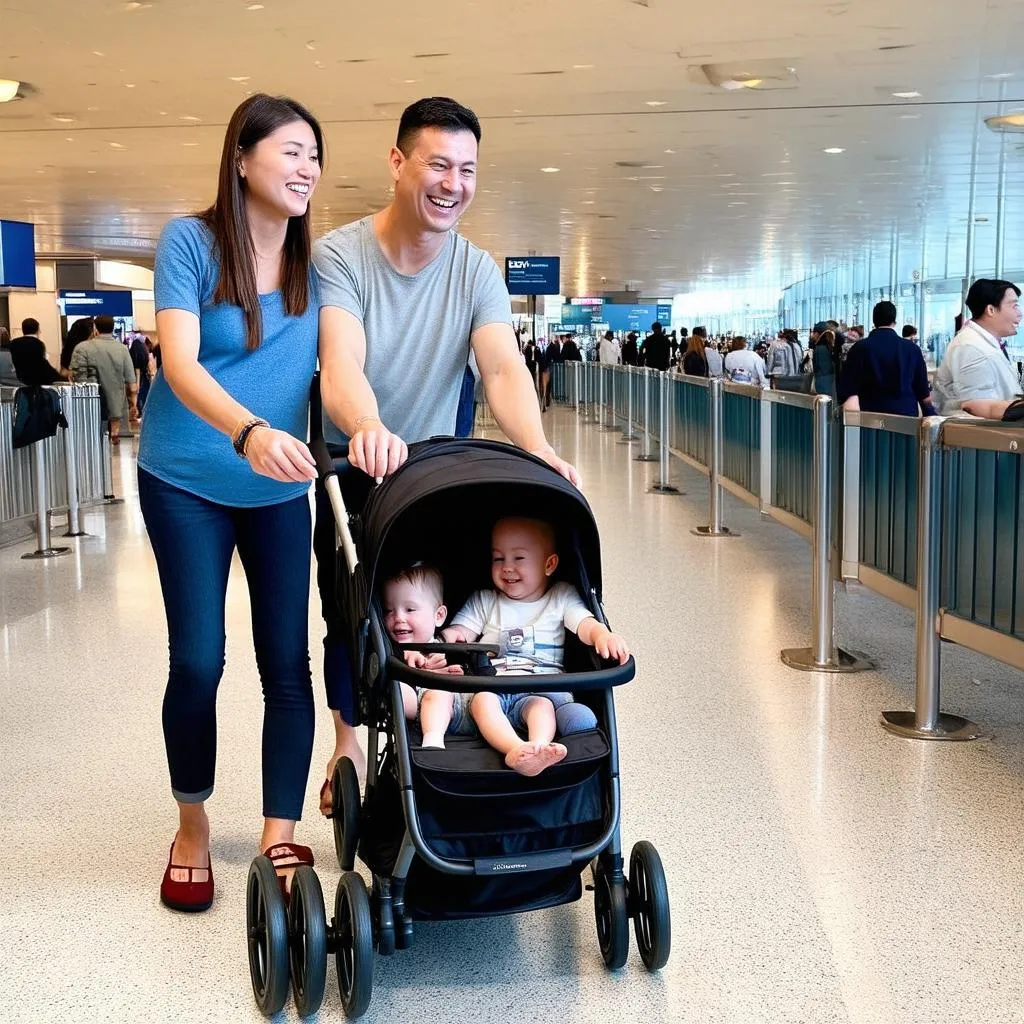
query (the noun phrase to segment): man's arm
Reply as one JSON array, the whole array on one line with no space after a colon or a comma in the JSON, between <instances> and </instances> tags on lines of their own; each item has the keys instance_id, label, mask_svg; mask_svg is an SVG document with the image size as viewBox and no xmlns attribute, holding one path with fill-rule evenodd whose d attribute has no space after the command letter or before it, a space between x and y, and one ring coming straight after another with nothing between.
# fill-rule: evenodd
<instances>
[{"instance_id":1,"label":"man's arm","mask_svg":"<svg viewBox=\"0 0 1024 1024\"><path fill-rule=\"evenodd\" d=\"M519 358L511 326L505 322L482 325L472 334L471 343L481 375L488 404L502 430L513 444L541 458L575 485L579 487L579 477L575 468L557 456L545 436L532 382L525 365Z\"/></svg>"},{"instance_id":2,"label":"man's arm","mask_svg":"<svg viewBox=\"0 0 1024 1024\"><path fill-rule=\"evenodd\" d=\"M927 368L920 350L915 348L914 391L923 416L933 416L938 414L933 402L930 387L928 381Z\"/></svg>"},{"instance_id":3,"label":"man's arm","mask_svg":"<svg viewBox=\"0 0 1024 1024\"><path fill-rule=\"evenodd\" d=\"M350 438L349 460L352 465L378 480L394 472L408 457L407 446L398 435L391 433L380 420L377 400L365 376L366 339L363 325L355 315L338 307L326 306L321 308L319 318L319 356L321 375L321 395L324 408L332 422Z\"/></svg>"},{"instance_id":4,"label":"man's arm","mask_svg":"<svg viewBox=\"0 0 1024 1024\"><path fill-rule=\"evenodd\" d=\"M993 360L985 353L972 346L960 346L965 350L955 354L951 366L953 386L956 399L961 402L971 399L984 398L997 398L999 393L998 380L993 364Z\"/></svg>"}]
</instances>

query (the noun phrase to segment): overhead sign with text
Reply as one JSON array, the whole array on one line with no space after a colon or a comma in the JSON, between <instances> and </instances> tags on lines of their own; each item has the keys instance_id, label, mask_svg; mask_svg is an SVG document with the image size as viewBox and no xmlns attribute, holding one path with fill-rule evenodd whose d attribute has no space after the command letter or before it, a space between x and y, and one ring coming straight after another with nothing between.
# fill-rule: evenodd
<instances>
[{"instance_id":1,"label":"overhead sign with text","mask_svg":"<svg viewBox=\"0 0 1024 1024\"><path fill-rule=\"evenodd\" d=\"M36 288L36 276L34 242L34 226L30 223L2 220L0 224L0 287L11 287Z\"/></svg>"},{"instance_id":2,"label":"overhead sign with text","mask_svg":"<svg viewBox=\"0 0 1024 1024\"><path fill-rule=\"evenodd\" d=\"M654 305L633 305L605 303L603 309L603 320L612 331L648 331L654 322L658 320L658 307Z\"/></svg>"},{"instance_id":3,"label":"overhead sign with text","mask_svg":"<svg viewBox=\"0 0 1024 1024\"><path fill-rule=\"evenodd\" d=\"M116 317L133 317L132 291L115 291L93 290L80 291L70 290L61 290L59 294L59 304L64 316L70 317L106 315Z\"/></svg>"},{"instance_id":4,"label":"overhead sign with text","mask_svg":"<svg viewBox=\"0 0 1024 1024\"><path fill-rule=\"evenodd\" d=\"M560 257L534 257L505 257L505 273L506 283L509 293L513 295L560 295Z\"/></svg>"}]
</instances>

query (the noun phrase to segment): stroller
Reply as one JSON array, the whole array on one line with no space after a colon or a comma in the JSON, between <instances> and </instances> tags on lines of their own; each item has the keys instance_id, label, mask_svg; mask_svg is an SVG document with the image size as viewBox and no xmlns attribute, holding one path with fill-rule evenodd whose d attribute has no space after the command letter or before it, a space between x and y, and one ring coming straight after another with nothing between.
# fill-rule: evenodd
<instances>
[{"instance_id":1,"label":"stroller","mask_svg":"<svg viewBox=\"0 0 1024 1024\"><path fill-rule=\"evenodd\" d=\"M533 778L517 774L479 737L447 736L445 750L423 748L416 723L406 723L399 682L459 692L534 692L539 684L532 675L494 677L488 656L495 648L477 644L429 645L464 667L465 676L439 675L410 668L385 632L377 592L384 579L419 560L442 570L448 609L457 610L476 589L490 587L490 531L501 516L542 516L556 526L560 563L555 578L572 582L596 618L606 623L601 603L600 541L592 513L583 495L542 461L507 444L489 441L438 439L412 445L403 467L371 493L360 515L347 514L338 473L321 441L312 445L339 527L338 589L349 612L358 716L369 729L369 766L364 799L351 760L340 759L332 777L332 824L340 870L332 923L327 924L321 887L312 867L297 868L287 904L270 861L258 856L250 869L247 891L248 944L253 991L261 1011L271 1016L284 1006L290 980L299 1015L315 1014L323 999L328 954L335 956L340 995L348 1018L364 1014L372 994L374 958L412 947L414 920L446 920L500 915L554 907L582 897L581 871L590 866L599 949L608 969L622 969L627 959L631 918L642 962L652 972L667 964L671 942L669 896L660 857L651 842L636 843L625 875L620 836L620 789L613 688L634 678L635 663L604 662L567 630L564 674L544 676L544 690L568 691L594 711L598 728L558 738L569 749L566 758ZM373 874L370 891L353 868L357 853Z\"/></svg>"}]
</instances>

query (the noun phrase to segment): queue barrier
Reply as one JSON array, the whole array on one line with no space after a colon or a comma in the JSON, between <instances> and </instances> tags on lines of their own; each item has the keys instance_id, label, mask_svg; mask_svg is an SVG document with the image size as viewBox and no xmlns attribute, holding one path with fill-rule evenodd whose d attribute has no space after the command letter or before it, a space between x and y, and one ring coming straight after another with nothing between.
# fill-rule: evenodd
<instances>
[{"instance_id":1,"label":"queue barrier","mask_svg":"<svg viewBox=\"0 0 1024 1024\"><path fill-rule=\"evenodd\" d=\"M979 725L940 711L941 640L948 640L1024 670L1024 432L1015 427L963 418L916 418L834 410L830 398L632 367L579 364L571 370L588 416L608 427L622 422L625 440L641 436L648 456L656 442L664 461L660 484L668 484L668 455L673 455L709 479L709 523L693 531L709 538L734 536L722 522L721 492L725 490L808 539L812 546L812 642L810 648L782 651L785 664L809 671L851 672L875 667L866 655L839 650L834 643L834 585L839 580L853 580L915 611L915 710L883 712L882 725L891 732L912 738L963 740L983 735Z\"/></svg>"}]
</instances>

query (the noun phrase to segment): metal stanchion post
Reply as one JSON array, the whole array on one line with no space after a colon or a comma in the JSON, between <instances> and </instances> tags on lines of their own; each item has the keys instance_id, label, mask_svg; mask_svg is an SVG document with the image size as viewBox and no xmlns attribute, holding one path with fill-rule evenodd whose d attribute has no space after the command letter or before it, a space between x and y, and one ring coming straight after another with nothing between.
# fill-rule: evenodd
<instances>
[{"instance_id":1,"label":"metal stanchion post","mask_svg":"<svg viewBox=\"0 0 1024 1024\"><path fill-rule=\"evenodd\" d=\"M67 537L74 537L87 536L81 528L78 487L77 454L73 429L73 416L68 421L68 426L63 430L64 440L64 451L66 463L66 478L68 497L68 531L63 535Z\"/></svg>"},{"instance_id":2,"label":"metal stanchion post","mask_svg":"<svg viewBox=\"0 0 1024 1024\"><path fill-rule=\"evenodd\" d=\"M723 380L714 376L709 382L710 426L709 471L709 525L692 528L691 533L701 537L740 537L722 524L722 489L721 485L722 459Z\"/></svg>"},{"instance_id":3,"label":"metal stanchion post","mask_svg":"<svg viewBox=\"0 0 1024 1024\"><path fill-rule=\"evenodd\" d=\"M603 430L608 431L616 430L616 415L617 379L619 375L618 367L614 365L608 367L607 373L610 379L610 400L607 405L605 412Z\"/></svg>"},{"instance_id":4,"label":"metal stanchion post","mask_svg":"<svg viewBox=\"0 0 1024 1024\"><path fill-rule=\"evenodd\" d=\"M916 656L915 711L884 711L880 724L889 732L907 738L960 741L976 739L983 735L981 727L962 717L940 713L941 644L939 626L941 555L942 480L941 417L929 417L922 421L920 432L916 601Z\"/></svg>"},{"instance_id":5,"label":"metal stanchion post","mask_svg":"<svg viewBox=\"0 0 1024 1024\"><path fill-rule=\"evenodd\" d=\"M631 366L626 368L625 385L627 389L627 412L626 423L621 436L620 443L631 443L639 439L633 430L634 405L633 400L633 379L638 369Z\"/></svg>"},{"instance_id":6,"label":"metal stanchion post","mask_svg":"<svg viewBox=\"0 0 1024 1024\"><path fill-rule=\"evenodd\" d=\"M645 366L642 370L643 378L643 451L636 457L636 461L653 462L659 459L652 452L651 444L652 438L652 427L650 411L651 400L652 373L657 372Z\"/></svg>"},{"instance_id":7,"label":"metal stanchion post","mask_svg":"<svg viewBox=\"0 0 1024 1024\"><path fill-rule=\"evenodd\" d=\"M103 488L104 494L103 503L108 505L121 504L123 500L116 497L113 490L112 455L112 448L105 423L101 428L102 434Z\"/></svg>"},{"instance_id":8,"label":"metal stanchion post","mask_svg":"<svg viewBox=\"0 0 1024 1024\"><path fill-rule=\"evenodd\" d=\"M22 555L22 559L41 559L68 554L70 547L52 547L49 522L48 492L46 474L45 442L41 440L34 444L37 533L37 551Z\"/></svg>"},{"instance_id":9,"label":"metal stanchion post","mask_svg":"<svg viewBox=\"0 0 1024 1024\"><path fill-rule=\"evenodd\" d=\"M572 377L575 389L575 406L578 418L583 415L584 402L583 387L581 368L581 364L574 362L572 365Z\"/></svg>"},{"instance_id":10,"label":"metal stanchion post","mask_svg":"<svg viewBox=\"0 0 1024 1024\"><path fill-rule=\"evenodd\" d=\"M812 648L786 649L781 652L781 659L789 667L804 671L816 671L832 673L851 673L875 668L877 664L865 655L855 652L846 652L836 647L834 637L834 581L832 576L830 552L831 516L833 493L831 439L832 423L832 399L826 395L817 395L813 409L813 467L812 480L813 502L812 537Z\"/></svg>"},{"instance_id":11,"label":"metal stanchion post","mask_svg":"<svg viewBox=\"0 0 1024 1024\"><path fill-rule=\"evenodd\" d=\"M681 494L680 490L670 484L670 465L669 461L670 451L670 381L668 373L662 373L660 376L661 402L660 429L661 442L660 451L660 479L654 483L648 493L669 494Z\"/></svg>"}]
</instances>

